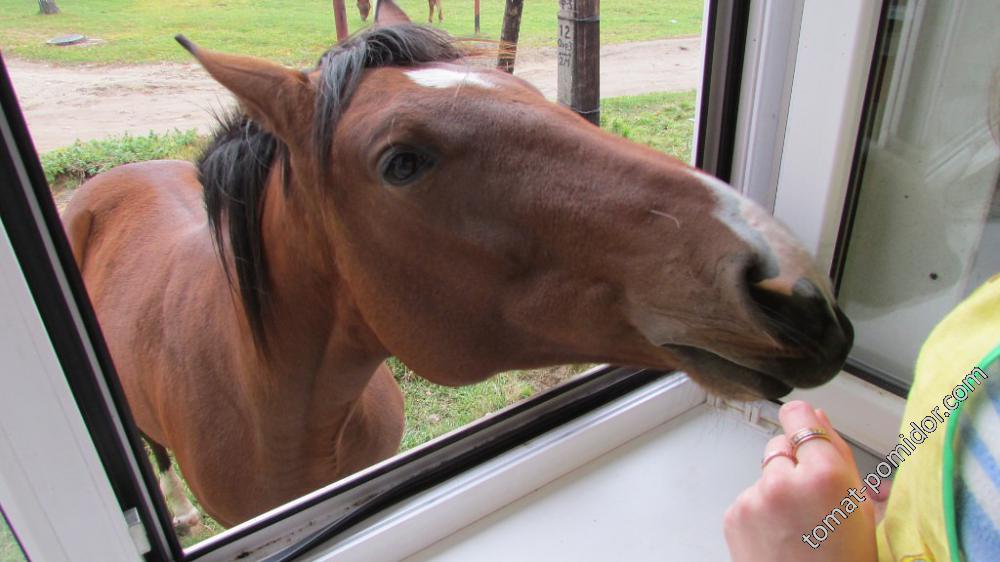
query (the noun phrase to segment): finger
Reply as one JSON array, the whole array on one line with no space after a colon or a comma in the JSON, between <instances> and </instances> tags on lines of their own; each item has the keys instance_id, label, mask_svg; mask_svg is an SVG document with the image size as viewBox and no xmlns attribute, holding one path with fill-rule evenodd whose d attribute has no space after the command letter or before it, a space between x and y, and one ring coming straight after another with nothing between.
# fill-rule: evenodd
<instances>
[{"instance_id":1,"label":"finger","mask_svg":"<svg viewBox=\"0 0 1000 562\"><path fill-rule=\"evenodd\" d=\"M821 427L827 432L831 439L831 441L844 458L854 463L854 459L852 450L850 446L840 435L834 428L825 411L820 408L815 410L816 415Z\"/></svg>"},{"instance_id":2,"label":"finger","mask_svg":"<svg viewBox=\"0 0 1000 562\"><path fill-rule=\"evenodd\" d=\"M790 442L797 432L806 429L823 427L811 406L804 401L792 401L783 405L779 411L779 418L782 426ZM837 460L842 460L843 457L831 441L823 438L813 438L800 443L799 447L793 450L800 464L816 462L828 463Z\"/></svg>"},{"instance_id":3,"label":"finger","mask_svg":"<svg viewBox=\"0 0 1000 562\"><path fill-rule=\"evenodd\" d=\"M796 463L795 457L792 453L790 444L786 436L783 434L774 437L767 443L761 465L762 472L773 473L779 473L793 469Z\"/></svg>"}]
</instances>

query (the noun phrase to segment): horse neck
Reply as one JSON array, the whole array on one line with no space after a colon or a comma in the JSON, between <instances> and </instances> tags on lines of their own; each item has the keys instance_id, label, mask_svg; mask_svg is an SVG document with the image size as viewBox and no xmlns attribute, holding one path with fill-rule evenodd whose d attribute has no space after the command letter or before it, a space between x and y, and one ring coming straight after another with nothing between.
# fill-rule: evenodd
<instances>
[{"instance_id":1,"label":"horse neck","mask_svg":"<svg viewBox=\"0 0 1000 562\"><path fill-rule=\"evenodd\" d=\"M376 370L387 354L362 319L334 264L333 248L325 241L316 220L304 220L303 203L287 196L300 186L287 191L279 180L281 174L273 174L267 185L262 222L262 232L270 276L266 325L268 352L256 377L251 377L250 394L271 438L291 446L305 435L332 444L332 436L342 427Z\"/></svg>"}]
</instances>

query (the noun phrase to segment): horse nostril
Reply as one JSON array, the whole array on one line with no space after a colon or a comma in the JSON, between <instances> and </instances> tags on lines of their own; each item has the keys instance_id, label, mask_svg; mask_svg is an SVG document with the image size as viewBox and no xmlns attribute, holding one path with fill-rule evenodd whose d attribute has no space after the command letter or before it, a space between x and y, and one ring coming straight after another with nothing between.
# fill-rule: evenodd
<instances>
[{"instance_id":1,"label":"horse nostril","mask_svg":"<svg viewBox=\"0 0 1000 562\"><path fill-rule=\"evenodd\" d=\"M751 258L746 266L744 273L744 277L746 282L749 287L754 287L767 280L777 278L780 274L780 268L774 259L768 256L756 255Z\"/></svg>"},{"instance_id":2,"label":"horse nostril","mask_svg":"<svg viewBox=\"0 0 1000 562\"><path fill-rule=\"evenodd\" d=\"M832 336L840 335L842 339L845 334L842 329L840 319L823 293L815 284L805 278L801 278L787 291L778 291L759 282L749 284L749 295L773 329L785 340L802 344L822 345L832 343L828 339Z\"/></svg>"}]
</instances>

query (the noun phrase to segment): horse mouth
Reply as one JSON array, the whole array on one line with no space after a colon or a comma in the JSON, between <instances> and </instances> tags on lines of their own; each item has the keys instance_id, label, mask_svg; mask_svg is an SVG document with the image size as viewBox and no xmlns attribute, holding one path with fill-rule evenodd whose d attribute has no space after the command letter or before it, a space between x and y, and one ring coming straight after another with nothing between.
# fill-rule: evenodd
<instances>
[{"instance_id":1,"label":"horse mouth","mask_svg":"<svg viewBox=\"0 0 1000 562\"><path fill-rule=\"evenodd\" d=\"M758 399L762 398L771 400L783 397L794 388L775 375L758 370L733 361L704 349L681 345L668 344L661 347L670 351L681 360L683 369L694 380L714 393L727 397L739 399Z\"/></svg>"}]
</instances>

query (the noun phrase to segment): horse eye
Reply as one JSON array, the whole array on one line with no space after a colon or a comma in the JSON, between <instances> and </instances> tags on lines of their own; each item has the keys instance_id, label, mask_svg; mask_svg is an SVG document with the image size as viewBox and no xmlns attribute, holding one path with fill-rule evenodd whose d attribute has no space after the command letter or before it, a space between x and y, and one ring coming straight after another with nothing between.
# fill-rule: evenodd
<instances>
[{"instance_id":1,"label":"horse eye","mask_svg":"<svg viewBox=\"0 0 1000 562\"><path fill-rule=\"evenodd\" d=\"M394 186L402 186L413 182L419 178L425 170L431 167L433 161L429 156L408 150L392 151L383 158L383 163L381 167L381 173L385 182Z\"/></svg>"}]
</instances>

